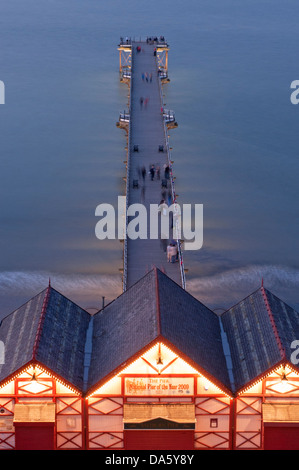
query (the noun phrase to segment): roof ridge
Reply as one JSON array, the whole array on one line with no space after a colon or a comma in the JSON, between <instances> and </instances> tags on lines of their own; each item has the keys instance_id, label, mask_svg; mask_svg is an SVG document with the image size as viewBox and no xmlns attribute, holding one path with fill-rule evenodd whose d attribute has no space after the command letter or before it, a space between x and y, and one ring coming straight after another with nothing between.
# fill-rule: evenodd
<instances>
[{"instance_id":1,"label":"roof ridge","mask_svg":"<svg viewBox=\"0 0 299 470\"><path fill-rule=\"evenodd\" d=\"M220 314L221 316L225 314L231 310L232 309L236 307L246 300L250 297L254 295L261 290L259 286L258 288L254 290L254 291L249 294L248 294L242 299L234 304L228 308L223 312Z\"/></svg>"},{"instance_id":2,"label":"roof ridge","mask_svg":"<svg viewBox=\"0 0 299 470\"><path fill-rule=\"evenodd\" d=\"M113 299L103 307L102 307L95 313L91 316L96 316L104 313L106 309L121 298L121 297L132 289L140 282L146 277L150 275L150 273L155 272L155 267L156 269L155 265L153 268L148 271L140 278L131 285L121 292L118 296Z\"/></svg>"},{"instance_id":3,"label":"roof ridge","mask_svg":"<svg viewBox=\"0 0 299 470\"><path fill-rule=\"evenodd\" d=\"M33 352L32 359L35 360L36 358L36 354L41 335L43 325L46 313L50 295L51 287L50 283L46 290L45 296L43 302L39 323L37 329L36 337L35 340L33 348Z\"/></svg>"},{"instance_id":4,"label":"roof ridge","mask_svg":"<svg viewBox=\"0 0 299 470\"><path fill-rule=\"evenodd\" d=\"M50 289L58 294L69 302L70 302L81 310L85 312L89 315L92 315L83 307L82 307L77 303L72 300L64 294L63 294L58 290L52 287L50 283L47 288L47 289L51 288Z\"/></svg>"},{"instance_id":5,"label":"roof ridge","mask_svg":"<svg viewBox=\"0 0 299 470\"><path fill-rule=\"evenodd\" d=\"M23 305L21 305L5 315L0 319L0 327L2 323L2 322L12 315L14 314L27 304L34 299L39 296L47 290L47 288L45 288L39 292L32 297L27 300L26 301L21 304Z\"/></svg>"},{"instance_id":6,"label":"roof ridge","mask_svg":"<svg viewBox=\"0 0 299 470\"><path fill-rule=\"evenodd\" d=\"M274 334L279 350L281 357L282 360L286 359L286 356L285 349L282 344L278 331L273 314L272 313L271 309L264 286L262 285L260 288L262 295L266 308L270 321Z\"/></svg>"},{"instance_id":7,"label":"roof ridge","mask_svg":"<svg viewBox=\"0 0 299 470\"><path fill-rule=\"evenodd\" d=\"M157 317L157 334L160 335L161 333L161 321L160 302L159 286L158 277L158 268L156 267L154 268L155 274L155 279L156 295L156 299Z\"/></svg>"},{"instance_id":8,"label":"roof ridge","mask_svg":"<svg viewBox=\"0 0 299 470\"><path fill-rule=\"evenodd\" d=\"M187 290L185 289L179 284L170 277L167 274L157 267L155 267L156 271L157 274L158 272L158 271L164 276L167 278L168 282L173 283L179 289L180 289L185 292L186 296L190 297L190 298L199 303L207 309L211 313L217 317L218 317L218 314L213 311L212 308L209 307L204 303L193 295Z\"/></svg>"}]
</instances>

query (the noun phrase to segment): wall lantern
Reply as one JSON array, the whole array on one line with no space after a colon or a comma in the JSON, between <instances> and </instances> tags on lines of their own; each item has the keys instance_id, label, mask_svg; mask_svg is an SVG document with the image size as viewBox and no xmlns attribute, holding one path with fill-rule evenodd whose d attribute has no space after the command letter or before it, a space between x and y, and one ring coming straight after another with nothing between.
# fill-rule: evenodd
<instances>
[{"instance_id":1,"label":"wall lantern","mask_svg":"<svg viewBox=\"0 0 299 470\"><path fill-rule=\"evenodd\" d=\"M159 345L158 355L157 362L158 374L162 373L161 372L161 370L163 365L163 361L161 353L161 348L159 343Z\"/></svg>"},{"instance_id":2,"label":"wall lantern","mask_svg":"<svg viewBox=\"0 0 299 470\"><path fill-rule=\"evenodd\" d=\"M289 389L288 380L285 371L285 369L283 369L279 386L281 393L285 393Z\"/></svg>"},{"instance_id":3,"label":"wall lantern","mask_svg":"<svg viewBox=\"0 0 299 470\"><path fill-rule=\"evenodd\" d=\"M28 392L33 394L37 394L45 390L45 385L39 382L36 376L35 368L34 367L32 377L28 383L24 386L22 388Z\"/></svg>"}]
</instances>

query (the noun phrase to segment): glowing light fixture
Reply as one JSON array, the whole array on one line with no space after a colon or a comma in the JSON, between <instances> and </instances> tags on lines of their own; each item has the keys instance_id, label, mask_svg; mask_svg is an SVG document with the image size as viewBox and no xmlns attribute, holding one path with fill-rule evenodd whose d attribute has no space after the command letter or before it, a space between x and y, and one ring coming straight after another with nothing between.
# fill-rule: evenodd
<instances>
[{"instance_id":1,"label":"glowing light fixture","mask_svg":"<svg viewBox=\"0 0 299 470\"><path fill-rule=\"evenodd\" d=\"M287 392L289 388L287 376L286 377L285 369L283 369L283 373L282 374L279 388L281 392L282 393L283 393Z\"/></svg>"},{"instance_id":2,"label":"glowing light fixture","mask_svg":"<svg viewBox=\"0 0 299 470\"><path fill-rule=\"evenodd\" d=\"M163 365L163 361L161 353L161 347L159 343L158 355L157 362L158 374L162 373L161 372L161 370Z\"/></svg>"},{"instance_id":3,"label":"glowing light fixture","mask_svg":"<svg viewBox=\"0 0 299 470\"><path fill-rule=\"evenodd\" d=\"M286 374L284 367L283 370L278 381L270 388L273 390L281 394L284 394L293 390L293 386L289 381Z\"/></svg>"},{"instance_id":4,"label":"glowing light fixture","mask_svg":"<svg viewBox=\"0 0 299 470\"><path fill-rule=\"evenodd\" d=\"M33 373L32 377L28 383L22 388L24 389L28 392L33 394L37 394L45 390L45 385L41 383L37 380L36 375L35 369L33 369Z\"/></svg>"},{"instance_id":5,"label":"glowing light fixture","mask_svg":"<svg viewBox=\"0 0 299 470\"><path fill-rule=\"evenodd\" d=\"M283 372L283 373L281 377L281 382L286 383L287 383L288 380L284 369Z\"/></svg>"}]
</instances>

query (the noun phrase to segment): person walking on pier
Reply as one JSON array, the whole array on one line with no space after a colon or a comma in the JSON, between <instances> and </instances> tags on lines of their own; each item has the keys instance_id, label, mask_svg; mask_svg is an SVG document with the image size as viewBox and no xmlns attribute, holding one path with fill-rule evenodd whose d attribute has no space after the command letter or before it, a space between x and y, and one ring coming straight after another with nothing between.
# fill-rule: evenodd
<instances>
[{"instance_id":1,"label":"person walking on pier","mask_svg":"<svg viewBox=\"0 0 299 470\"><path fill-rule=\"evenodd\" d=\"M177 260L178 254L177 245L173 243L170 243L167 248L167 261L173 263L175 263Z\"/></svg>"},{"instance_id":2,"label":"person walking on pier","mask_svg":"<svg viewBox=\"0 0 299 470\"><path fill-rule=\"evenodd\" d=\"M169 170L170 170L168 165L165 164L164 167L164 175L165 179L169 179Z\"/></svg>"},{"instance_id":3,"label":"person walking on pier","mask_svg":"<svg viewBox=\"0 0 299 470\"><path fill-rule=\"evenodd\" d=\"M158 180L160 180L160 167L161 166L157 165L156 170L156 175Z\"/></svg>"},{"instance_id":4,"label":"person walking on pier","mask_svg":"<svg viewBox=\"0 0 299 470\"><path fill-rule=\"evenodd\" d=\"M146 170L144 166L143 166L141 170L141 175L142 173L143 182L145 180L146 172Z\"/></svg>"},{"instance_id":5,"label":"person walking on pier","mask_svg":"<svg viewBox=\"0 0 299 470\"><path fill-rule=\"evenodd\" d=\"M155 172L155 167L153 164L150 169L151 178L152 182L154 180Z\"/></svg>"}]
</instances>

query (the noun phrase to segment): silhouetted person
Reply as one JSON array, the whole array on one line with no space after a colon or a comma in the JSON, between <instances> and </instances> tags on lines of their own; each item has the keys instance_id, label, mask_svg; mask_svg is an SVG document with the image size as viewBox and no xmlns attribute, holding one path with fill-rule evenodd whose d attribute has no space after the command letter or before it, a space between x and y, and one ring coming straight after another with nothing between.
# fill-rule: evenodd
<instances>
[{"instance_id":1,"label":"silhouetted person","mask_svg":"<svg viewBox=\"0 0 299 470\"><path fill-rule=\"evenodd\" d=\"M150 169L151 179L153 182L155 174L155 168L153 164Z\"/></svg>"}]
</instances>

